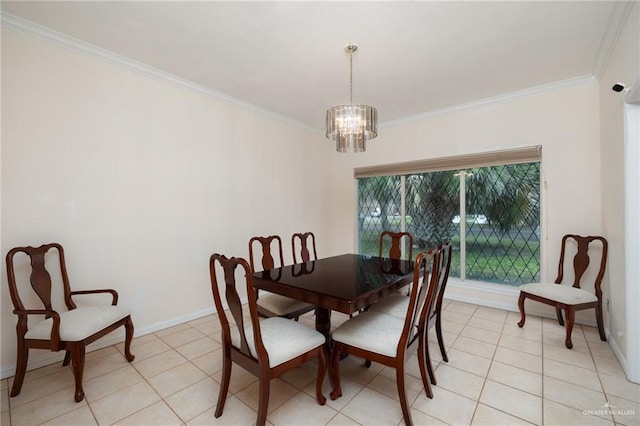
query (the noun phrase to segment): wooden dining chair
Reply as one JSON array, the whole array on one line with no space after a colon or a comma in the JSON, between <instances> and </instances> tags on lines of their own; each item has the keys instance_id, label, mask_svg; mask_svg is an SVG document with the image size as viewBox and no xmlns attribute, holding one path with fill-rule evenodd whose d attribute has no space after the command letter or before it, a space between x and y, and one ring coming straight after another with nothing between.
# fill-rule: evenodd
<instances>
[{"instance_id":1,"label":"wooden dining chair","mask_svg":"<svg viewBox=\"0 0 640 426\"><path fill-rule=\"evenodd\" d=\"M266 292L260 292L256 289L254 293L257 300L258 312L262 317L280 317L298 320L299 316L316 309L313 305L291 298L284 296ZM252 237L249 242L249 250L251 271L256 272L257 268L254 253L254 246L259 246L260 252L260 263L263 271L281 267L284 266L284 262L281 237L275 235L264 237L260 236ZM277 253L276 258L271 254L274 247Z\"/></svg>"},{"instance_id":2,"label":"wooden dining chair","mask_svg":"<svg viewBox=\"0 0 640 426\"><path fill-rule=\"evenodd\" d=\"M606 238L599 236L583 236L568 234L563 236L557 276L554 283L533 283L521 285L518 306L522 317L517 326L523 327L525 323L525 315L524 302L526 298L555 307L557 318L560 325L565 326L562 310L566 312L566 331L565 344L570 350L573 346L571 337L576 311L587 309L595 309L597 325L601 341L607 341L604 329L602 310L602 294L601 285L605 270L607 258L608 244ZM589 249L593 242L599 242L601 248L597 273L594 282L594 293L581 288L581 281L590 263ZM571 242L575 249L575 254L573 261L574 280L572 285L563 285L564 273L564 263L567 247Z\"/></svg>"},{"instance_id":3,"label":"wooden dining chair","mask_svg":"<svg viewBox=\"0 0 640 426\"><path fill-rule=\"evenodd\" d=\"M440 284L440 287L437 294L435 327L439 347L443 361L447 362L449 361L443 339L442 330L442 306L445 292L448 281L451 264L452 254L452 242L447 243L439 246L438 249L440 252L440 263L438 267Z\"/></svg>"},{"instance_id":4,"label":"wooden dining chair","mask_svg":"<svg viewBox=\"0 0 640 426\"><path fill-rule=\"evenodd\" d=\"M401 243L405 240L407 244L405 245L408 255L405 259L412 260L413 236L410 232L402 232L384 231L380 234L379 243L379 257L385 257L393 259L402 259L402 252ZM390 242L389 250L383 253L383 246L386 246L388 239Z\"/></svg>"},{"instance_id":5,"label":"wooden dining chair","mask_svg":"<svg viewBox=\"0 0 640 426\"><path fill-rule=\"evenodd\" d=\"M300 262L307 262L311 260L317 260L317 255L315 237L312 232L308 232L304 233L294 233L291 238L291 242L294 264L298 264L298 259L297 254L300 253ZM310 247L314 251L310 252Z\"/></svg>"},{"instance_id":6,"label":"wooden dining chair","mask_svg":"<svg viewBox=\"0 0 640 426\"><path fill-rule=\"evenodd\" d=\"M401 260L403 251L401 246L404 238L408 252L407 260L412 260L413 238L412 234L409 232L402 232L384 231L380 234L379 241L379 248L378 257L384 257L396 260ZM389 250L383 253L383 246L386 246L388 240L390 241ZM404 291L400 290L395 293L402 295ZM369 361L366 365L370 365ZM408 293L406 293L407 297Z\"/></svg>"},{"instance_id":7,"label":"wooden dining chair","mask_svg":"<svg viewBox=\"0 0 640 426\"><path fill-rule=\"evenodd\" d=\"M313 233L309 232L305 233L294 233L292 236L291 241L293 256L292 275L295 277L313 273L315 269L315 263L311 261L317 260L317 254L315 242L315 237ZM300 253L300 263L298 263L298 258L297 253ZM309 251L311 247L313 251Z\"/></svg>"},{"instance_id":8,"label":"wooden dining chair","mask_svg":"<svg viewBox=\"0 0 640 426\"><path fill-rule=\"evenodd\" d=\"M441 328L441 310L443 297L449 273L452 248L450 243L438 247L437 269L436 278L429 287L424 307L423 332L420 337L422 341L420 346L422 349L419 353L419 360L420 364L426 366L432 384L437 386L437 382L429 351L428 338L429 330L435 327L439 346L443 360L448 362L448 359L443 340ZM425 388L426 393L431 391Z\"/></svg>"},{"instance_id":9,"label":"wooden dining chair","mask_svg":"<svg viewBox=\"0 0 640 426\"><path fill-rule=\"evenodd\" d=\"M118 305L118 291L111 289L87 290L71 291L66 267L63 247L55 242L37 247L17 247L10 250L6 257L7 276L10 294L18 320L16 328L17 334L17 363L15 376L11 392L12 397L20 394L25 376L30 349L46 349L56 352L62 350L66 351L63 366L71 365L75 382L75 401L80 403L84 399L83 378L86 346L122 326L125 328L125 358L130 362L135 359L130 350L134 329L129 310ZM52 290L54 286L47 265L51 266L50 262L55 262L57 256L65 308L54 307L52 301ZM74 300L77 296L102 293L110 295L112 305L88 306L77 307ZM26 286L19 286L16 277L29 275L31 286L41 303L41 307L34 308L26 307L20 295L25 296L25 300L37 300L28 296ZM26 261L19 261L19 253L27 256Z\"/></svg>"},{"instance_id":10,"label":"wooden dining chair","mask_svg":"<svg viewBox=\"0 0 640 426\"><path fill-rule=\"evenodd\" d=\"M318 366L316 384L316 398L319 405L324 405L326 400L322 393L322 384L327 367L327 358L325 338L322 334L302 324L279 317L275 317L259 320L256 300L250 297L247 305L243 305L236 281L236 271L239 266L245 277L245 289L248 295L253 291L252 272L249 264L242 258L228 258L219 254L212 254L209 264L212 292L222 331L223 349L223 370L215 414L216 419L222 415L227 397L231 375L232 363L236 363L249 372L259 378L259 395L257 425L265 425L267 416L271 380L309 361L318 359ZM223 304L223 296L236 326L232 327ZM218 270L222 271L223 279L218 282Z\"/></svg>"},{"instance_id":11,"label":"wooden dining chair","mask_svg":"<svg viewBox=\"0 0 640 426\"><path fill-rule=\"evenodd\" d=\"M438 286L434 308L434 310L428 318L428 323L425 328L427 332L431 328L435 327L437 339L443 361L448 362L448 358L442 335L442 305L449 274L451 262L452 246L450 242L437 247L438 257ZM385 313L391 315L402 318L405 314L410 299L406 296L395 292L369 307L370 311ZM432 376L432 383L435 384L435 378Z\"/></svg>"},{"instance_id":12,"label":"wooden dining chair","mask_svg":"<svg viewBox=\"0 0 640 426\"><path fill-rule=\"evenodd\" d=\"M409 349L414 345L418 345L418 356L424 361L426 349L426 339L422 338L427 313L425 309L430 300L435 300L432 289L437 285L437 269L439 261L437 252L430 251L418 254L415 264L409 299L404 317L400 318L383 313L370 311L364 312L340 325L333 333L332 367L335 375L335 385L330 395L333 400L342 395L339 370L340 356L345 353L364 358L395 368L397 389L405 424L411 425L412 421L405 389L405 366ZM433 398L427 375L425 362L420 362L421 377L428 397Z\"/></svg>"}]
</instances>

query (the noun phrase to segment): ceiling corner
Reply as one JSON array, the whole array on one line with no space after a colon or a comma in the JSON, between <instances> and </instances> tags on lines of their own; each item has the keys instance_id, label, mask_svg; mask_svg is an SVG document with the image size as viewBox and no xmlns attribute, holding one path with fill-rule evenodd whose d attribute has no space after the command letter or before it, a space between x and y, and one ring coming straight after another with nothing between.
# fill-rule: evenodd
<instances>
[{"instance_id":1,"label":"ceiling corner","mask_svg":"<svg viewBox=\"0 0 640 426\"><path fill-rule=\"evenodd\" d=\"M601 78L611 56L613 50L622 31L630 13L636 2L616 2L612 10L608 24L600 44L593 68L593 74L598 80Z\"/></svg>"}]
</instances>

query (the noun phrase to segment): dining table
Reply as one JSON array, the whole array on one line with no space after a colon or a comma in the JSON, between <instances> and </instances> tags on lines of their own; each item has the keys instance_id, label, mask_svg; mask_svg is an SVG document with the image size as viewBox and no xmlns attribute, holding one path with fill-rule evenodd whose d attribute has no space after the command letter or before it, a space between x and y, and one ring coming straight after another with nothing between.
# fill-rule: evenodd
<instances>
[{"instance_id":1,"label":"dining table","mask_svg":"<svg viewBox=\"0 0 640 426\"><path fill-rule=\"evenodd\" d=\"M412 282L413 276L414 262L409 260L400 260L361 254L344 254L257 272L253 273L253 284L256 289L267 291L316 305L315 328L325 336L327 345L331 345L331 312L335 311L351 315L393 293Z\"/></svg>"}]
</instances>

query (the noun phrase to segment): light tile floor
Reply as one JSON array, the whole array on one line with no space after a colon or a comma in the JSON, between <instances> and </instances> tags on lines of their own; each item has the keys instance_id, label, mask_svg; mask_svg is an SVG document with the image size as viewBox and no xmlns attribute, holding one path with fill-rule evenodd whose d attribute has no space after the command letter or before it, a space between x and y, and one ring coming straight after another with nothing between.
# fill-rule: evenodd
<instances>
[{"instance_id":1,"label":"light tile floor","mask_svg":"<svg viewBox=\"0 0 640 426\"><path fill-rule=\"evenodd\" d=\"M450 361L443 362L432 334L431 350L438 385L433 387L434 399L425 398L415 355L408 362L407 391L415 424L454 425L501 425L536 424L541 425L640 424L640 386L627 381L621 368L608 344L600 341L596 329L577 325L573 333L574 350L564 348L564 329L552 320L529 316L523 330L516 326L519 314L447 300L443 313L443 328ZM28 372L20 396L8 397L13 378L1 380L1 425L209 425L214 424L255 425L258 391L256 378L234 364L228 398L222 418L215 419L213 415L219 389L221 362L220 326L216 316L209 316L133 340L132 351L137 357L130 365L122 355L122 344L87 353L85 373L85 400L78 404L73 401L73 378L70 369L56 364ZM268 423L274 425L403 425L393 370L374 363L368 370L361 359L350 357L341 362L343 396L334 402L328 399L329 387L325 379L326 406L318 406L314 397L315 366L308 364L272 381ZM333 326L345 320L346 316L333 314ZM308 314L300 320L313 328L313 318Z\"/></svg>"}]
</instances>

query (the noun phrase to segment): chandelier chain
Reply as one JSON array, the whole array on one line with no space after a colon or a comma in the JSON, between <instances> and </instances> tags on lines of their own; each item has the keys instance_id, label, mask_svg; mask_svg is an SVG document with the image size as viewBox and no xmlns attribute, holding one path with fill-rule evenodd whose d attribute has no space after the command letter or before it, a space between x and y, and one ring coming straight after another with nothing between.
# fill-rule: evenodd
<instances>
[{"instance_id":1,"label":"chandelier chain","mask_svg":"<svg viewBox=\"0 0 640 426\"><path fill-rule=\"evenodd\" d=\"M353 104L352 98L353 86L353 77L352 79L353 73L353 50L351 49L349 50L350 58L350 97L349 104Z\"/></svg>"},{"instance_id":2,"label":"chandelier chain","mask_svg":"<svg viewBox=\"0 0 640 426\"><path fill-rule=\"evenodd\" d=\"M353 54L359 47L355 44L351 43L345 46L345 50L349 53L349 105L337 105L327 110L326 119L326 138L336 141L336 150L339 152L364 152L366 149L366 141L377 137L377 110L373 107L366 105L353 105Z\"/></svg>"}]
</instances>

